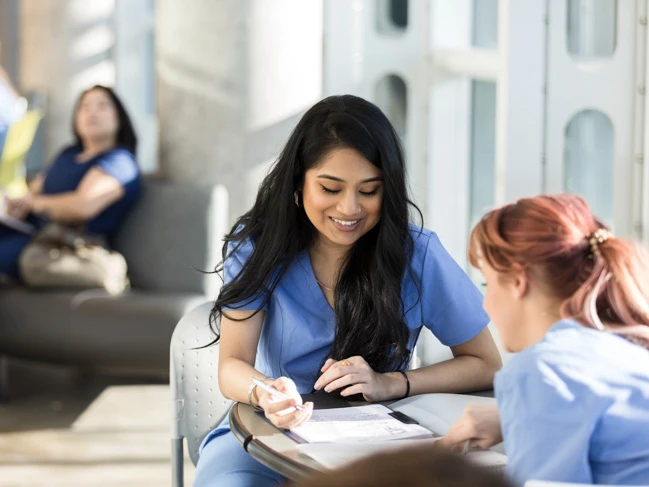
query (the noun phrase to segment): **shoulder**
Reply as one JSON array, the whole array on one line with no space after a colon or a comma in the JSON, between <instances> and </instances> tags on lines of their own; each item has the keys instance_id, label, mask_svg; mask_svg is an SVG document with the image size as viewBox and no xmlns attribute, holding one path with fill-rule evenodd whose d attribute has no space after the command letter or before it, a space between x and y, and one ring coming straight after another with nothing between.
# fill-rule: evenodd
<instances>
[{"instance_id":1,"label":"shoulder","mask_svg":"<svg viewBox=\"0 0 649 487\"><path fill-rule=\"evenodd\" d=\"M117 148L104 152L98 156L94 165L123 184L136 180L139 174L139 168L135 156L129 150L121 148Z\"/></svg>"},{"instance_id":2,"label":"shoulder","mask_svg":"<svg viewBox=\"0 0 649 487\"><path fill-rule=\"evenodd\" d=\"M227 249L224 258L223 265L225 280L230 282L239 274L252 258L256 248L256 243L253 237L246 237L236 238L236 233L234 238L227 242Z\"/></svg>"},{"instance_id":3,"label":"shoulder","mask_svg":"<svg viewBox=\"0 0 649 487\"><path fill-rule=\"evenodd\" d=\"M561 320L550 328L541 341L515 354L498 375L500 386L504 388L509 388L524 378L544 378L550 383L561 382L565 369L577 366L583 361L583 357L579 354L579 341L582 334L581 325L572 320Z\"/></svg>"},{"instance_id":4,"label":"shoulder","mask_svg":"<svg viewBox=\"0 0 649 487\"><path fill-rule=\"evenodd\" d=\"M226 264L231 264L233 260L237 261L241 264L244 264L250 257L256 249L256 240L251 236L236 238L236 233L240 233L243 227L240 224L235 230L235 238L231 240L227 243L227 252L225 258Z\"/></svg>"},{"instance_id":5,"label":"shoulder","mask_svg":"<svg viewBox=\"0 0 649 487\"><path fill-rule=\"evenodd\" d=\"M421 271L423 274L433 272L455 272L461 269L449 253L444 247L436 232L428 229L411 224L410 231L413 241L413 245L411 259L411 267L417 271Z\"/></svg>"},{"instance_id":6,"label":"shoulder","mask_svg":"<svg viewBox=\"0 0 649 487\"><path fill-rule=\"evenodd\" d=\"M630 384L641 368L649 367L649 354L643 349L618 336L586 327L571 319L566 319L558 322L550 328L542 340L515 355L496 377L496 388L503 391L512 390L523 381L545 386L568 398L576 393L585 396L608 396L611 384Z\"/></svg>"},{"instance_id":7,"label":"shoulder","mask_svg":"<svg viewBox=\"0 0 649 487\"><path fill-rule=\"evenodd\" d=\"M99 162L105 161L108 162L119 162L131 165L137 166L137 161L133 153L127 149L121 148L116 148L107 151L99 155L97 158Z\"/></svg>"},{"instance_id":8,"label":"shoulder","mask_svg":"<svg viewBox=\"0 0 649 487\"><path fill-rule=\"evenodd\" d=\"M413 241L413 259L422 258L429 252L433 252L441 250L445 251L436 233L426 228L418 226L414 224L409 224L409 231Z\"/></svg>"}]
</instances>

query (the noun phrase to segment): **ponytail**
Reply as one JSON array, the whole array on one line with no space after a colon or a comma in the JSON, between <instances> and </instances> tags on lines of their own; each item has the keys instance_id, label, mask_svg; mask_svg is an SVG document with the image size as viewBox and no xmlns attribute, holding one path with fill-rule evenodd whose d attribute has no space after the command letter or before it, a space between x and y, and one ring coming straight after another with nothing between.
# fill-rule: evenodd
<instances>
[{"instance_id":1,"label":"ponytail","mask_svg":"<svg viewBox=\"0 0 649 487\"><path fill-rule=\"evenodd\" d=\"M615 238L609 233L607 237L599 240L594 246L591 242L591 252L589 256L594 262L592 271L584 283L578 288L576 292L563 303L561 310L562 317L572 317L583 324L593 328L618 334L642 346L649 348L649 252L633 242Z\"/></svg>"},{"instance_id":2,"label":"ponytail","mask_svg":"<svg viewBox=\"0 0 649 487\"><path fill-rule=\"evenodd\" d=\"M649 349L649 253L636 243L614 237L599 220L595 219L583 197L567 194L525 198L487 213L471 232L468 261L477 268L483 261L500 273L507 274L518 268L528 268L538 281L544 292L563 301L560 312L563 318L572 318L586 326L620 335Z\"/></svg>"}]
</instances>

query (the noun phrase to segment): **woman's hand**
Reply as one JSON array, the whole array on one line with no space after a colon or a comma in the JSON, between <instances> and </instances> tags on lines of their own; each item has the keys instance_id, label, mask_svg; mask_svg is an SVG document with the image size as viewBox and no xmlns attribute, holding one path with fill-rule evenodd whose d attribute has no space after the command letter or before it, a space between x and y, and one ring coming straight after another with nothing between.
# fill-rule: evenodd
<instances>
[{"instance_id":1,"label":"woman's hand","mask_svg":"<svg viewBox=\"0 0 649 487\"><path fill-rule=\"evenodd\" d=\"M344 397L362 393L366 401L379 401L404 397L406 390L406 381L402 374L393 372L384 374L375 372L361 356L355 356L339 361L331 359L327 360L321 370L322 374L313 386L317 390L323 389L328 392L343 388L339 394Z\"/></svg>"},{"instance_id":2,"label":"woman's hand","mask_svg":"<svg viewBox=\"0 0 649 487\"><path fill-rule=\"evenodd\" d=\"M453 424L447 433L438 443L440 446L444 446L454 451L463 452L473 449L486 449L503 441L498 409L495 404L471 404L466 407L462 416L457 422Z\"/></svg>"},{"instance_id":3,"label":"woman's hand","mask_svg":"<svg viewBox=\"0 0 649 487\"><path fill-rule=\"evenodd\" d=\"M13 199L6 199L6 213L10 216L17 219L24 220L30 212L32 208L32 198L30 194L26 196L21 198Z\"/></svg>"},{"instance_id":4,"label":"woman's hand","mask_svg":"<svg viewBox=\"0 0 649 487\"><path fill-rule=\"evenodd\" d=\"M265 415L271 422L274 425L279 428L290 429L301 425L307 421L311 417L313 410L313 402L303 403L302 398L298 392L294 382L290 379L285 377L281 377L268 384L290 398L288 399L280 399L275 397L270 393L258 387L255 391L259 400L259 405L264 409ZM298 405L302 405L302 411L294 408Z\"/></svg>"}]
</instances>

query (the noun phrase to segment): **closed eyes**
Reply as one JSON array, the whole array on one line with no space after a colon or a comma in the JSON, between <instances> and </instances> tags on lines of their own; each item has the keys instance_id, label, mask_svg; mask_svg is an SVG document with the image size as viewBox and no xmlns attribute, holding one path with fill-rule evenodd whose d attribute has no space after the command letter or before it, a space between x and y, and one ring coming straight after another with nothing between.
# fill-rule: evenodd
<instances>
[{"instance_id":1,"label":"closed eyes","mask_svg":"<svg viewBox=\"0 0 649 487\"><path fill-rule=\"evenodd\" d=\"M321 185L323 192L327 193L328 194L336 194L340 193L341 190L336 190L328 188L322 185ZM359 191L360 194L366 196L370 196L374 195L378 192L379 188L380 187L378 187L371 191Z\"/></svg>"}]
</instances>

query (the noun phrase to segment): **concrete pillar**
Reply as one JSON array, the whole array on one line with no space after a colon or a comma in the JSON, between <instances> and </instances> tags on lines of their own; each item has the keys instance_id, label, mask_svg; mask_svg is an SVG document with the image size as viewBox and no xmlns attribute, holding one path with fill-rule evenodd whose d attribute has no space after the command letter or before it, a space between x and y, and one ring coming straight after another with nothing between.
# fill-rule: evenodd
<instances>
[{"instance_id":1,"label":"concrete pillar","mask_svg":"<svg viewBox=\"0 0 649 487\"><path fill-rule=\"evenodd\" d=\"M112 52L114 43L114 0L21 0L20 5L21 30L20 87L24 92L45 91L48 101L45 157L49 160L61 149L63 144L72 141L72 113L75 101L81 91L97 83L111 85L115 84L115 69Z\"/></svg>"},{"instance_id":2,"label":"concrete pillar","mask_svg":"<svg viewBox=\"0 0 649 487\"><path fill-rule=\"evenodd\" d=\"M19 39L20 27L18 22L20 9L18 0L0 0L0 62L14 83L18 86L19 82L19 56L20 50Z\"/></svg>"},{"instance_id":3,"label":"concrete pillar","mask_svg":"<svg viewBox=\"0 0 649 487\"><path fill-rule=\"evenodd\" d=\"M249 209L268 163L274 159L301 114L322 97L322 0L158 0L156 6L157 71L158 75L158 107L160 134L160 169L163 174L173 180L204 183L223 183L229 188L231 219Z\"/></svg>"}]
</instances>

